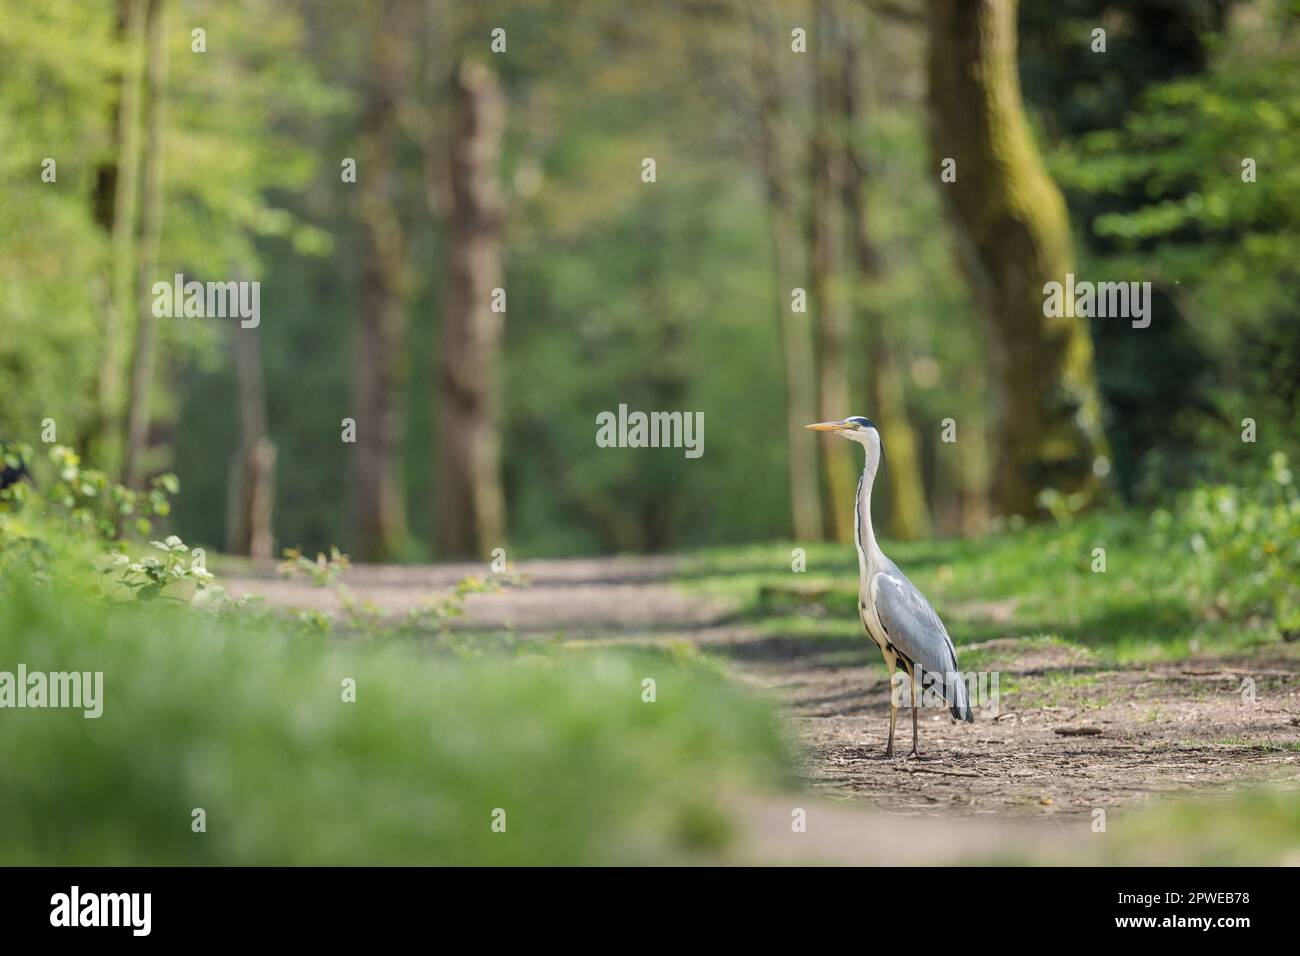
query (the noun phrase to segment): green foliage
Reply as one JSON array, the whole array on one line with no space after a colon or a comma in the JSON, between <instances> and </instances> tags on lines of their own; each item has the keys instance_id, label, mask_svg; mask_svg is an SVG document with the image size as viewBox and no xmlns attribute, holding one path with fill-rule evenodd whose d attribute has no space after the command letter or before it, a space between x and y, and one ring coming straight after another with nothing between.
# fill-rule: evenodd
<instances>
[{"instance_id":1,"label":"green foliage","mask_svg":"<svg viewBox=\"0 0 1300 956\"><path fill-rule=\"evenodd\" d=\"M168 200L164 228L162 276L170 276L170 265L194 275L227 277L254 271L260 259L255 240L272 238L289 244L300 256L327 254L332 244L330 236L272 198L301 189L319 166L319 156L286 131L287 120L309 118L318 122L347 106L348 96L327 81L301 49L306 39L305 23L294 6L268 0L247 0L238 4L199 0L183 20L204 25L208 38L207 53L192 53L189 27L174 29L179 17L172 15L169 87L169 128L165 139ZM329 172L337 179L337 163Z\"/></svg>"},{"instance_id":2,"label":"green foliage","mask_svg":"<svg viewBox=\"0 0 1300 956\"><path fill-rule=\"evenodd\" d=\"M46 4L0 0L0 60L6 67L0 91L0 172L6 185L0 223L0 436L33 441L44 419L54 419L63 443L82 449L103 428L97 403L112 291L109 233L118 145L116 123L121 76L130 56L114 4L83 0ZM256 277L261 259L255 240L284 242L301 258L329 251L330 236L271 198L300 189L315 169L315 152L287 133L285 118L330 115L346 102L339 92L322 81L303 50L303 24L291 6L266 0L229 3L195 0L182 18L170 4L167 120L163 135L164 213L158 278ZM164 351L154 406L163 422L176 418L175 379L193 364L217 362L220 324L198 320L160 325ZM181 21L203 24L210 38L207 53L192 53L190 31ZM57 162L57 181L42 181L44 159ZM127 314L120 334L130 336L134 318Z\"/></svg>"},{"instance_id":3,"label":"green foliage","mask_svg":"<svg viewBox=\"0 0 1300 956\"><path fill-rule=\"evenodd\" d=\"M0 219L0 435L9 439L34 438L46 417L56 420L65 442L72 443L92 425L102 309L107 301L107 236L92 220L97 164L111 142L111 76L120 66L120 50L111 39L114 15L112 4L89 2L34 4L13 0L0 0L0 61L5 67L0 89L0 180L5 184ZM56 181L42 180L45 159L55 160Z\"/></svg>"},{"instance_id":4,"label":"green foliage","mask_svg":"<svg viewBox=\"0 0 1300 956\"><path fill-rule=\"evenodd\" d=\"M155 520L171 514L170 496L179 492L179 482L174 474L155 475L147 492L139 492L109 481L102 471L82 467L80 455L61 444L50 447L45 461L37 462L29 445L18 443L5 447L5 463L15 468L21 463L35 474L35 484L21 480L0 492L0 570L7 570L21 562L38 575L47 576L56 558L71 551L102 553L107 547L123 557L130 534L149 535ZM146 573L131 566L116 579L114 584L139 592L140 587L160 581L141 582L137 575ZM158 562L155 558L146 572L153 573ZM120 566L120 562L105 566L101 570Z\"/></svg>"},{"instance_id":5,"label":"green foliage","mask_svg":"<svg viewBox=\"0 0 1300 956\"><path fill-rule=\"evenodd\" d=\"M475 635L466 640L453 639L449 626L451 621L464 615L464 604L469 595L498 593L507 585L525 585L528 579L513 572L494 573L484 578L471 575L459 580L448 594L425 600L419 607L409 610L404 618L394 621L372 602L358 600L341 578L351 567L350 559L333 546L328 555L320 551L313 561L296 548L284 549L285 560L278 566L278 573L287 578L306 577L314 586L334 591L344 612L338 622L327 612L307 610L294 612L296 619L310 630L330 633L338 625L350 633L372 637L401 635L438 638L439 646L470 654L481 649L474 645L483 636Z\"/></svg>"},{"instance_id":6,"label":"green foliage","mask_svg":"<svg viewBox=\"0 0 1300 956\"><path fill-rule=\"evenodd\" d=\"M54 480L49 483L46 498L72 524L92 531L105 541L120 537L121 523L134 519L134 529L141 535L148 534L152 527L152 518L170 515L170 495L179 493L179 481L173 474L155 475L148 493L138 492L115 483L110 483L101 471L81 468L80 456L64 446L54 446L48 454L57 469Z\"/></svg>"},{"instance_id":7,"label":"green foliage","mask_svg":"<svg viewBox=\"0 0 1300 956\"><path fill-rule=\"evenodd\" d=\"M95 563L104 581L104 594L108 596L124 591L139 600L152 600L160 596L166 587L192 577L196 580L210 580L212 575L200 566L192 570L177 556L186 554L188 550L178 537L171 536L164 542L150 542L153 546L164 553L163 559L150 555L134 562L123 552L114 552Z\"/></svg>"},{"instance_id":8,"label":"green foliage","mask_svg":"<svg viewBox=\"0 0 1300 956\"><path fill-rule=\"evenodd\" d=\"M140 550L134 536L148 536L157 520L171 514L171 496L179 493L179 480L172 474L155 475L146 494L109 482L101 471L82 467L79 455L64 446L52 446L43 467L34 460L29 446L15 445L7 447L4 461L14 468L20 462L34 471L45 491L40 492L23 480L0 492L0 575L29 576L49 589L48 593L78 597L92 594L108 604L162 599L216 612L251 606L256 598L229 599L206 567L201 549L192 550L175 534L148 543L153 552L134 558L131 550Z\"/></svg>"},{"instance_id":9,"label":"green foliage","mask_svg":"<svg viewBox=\"0 0 1300 956\"><path fill-rule=\"evenodd\" d=\"M1176 512L1159 510L1152 515L1158 544L1187 542L1195 557L1189 576L1197 583L1195 598L1203 605L1236 618L1260 616L1275 623L1282 632L1293 635L1300 630L1300 494L1286 456L1279 451L1271 456L1269 471L1260 482L1245 488L1225 485L1200 487L1185 496Z\"/></svg>"},{"instance_id":10,"label":"green foliage","mask_svg":"<svg viewBox=\"0 0 1300 956\"><path fill-rule=\"evenodd\" d=\"M1132 106L1121 104L1074 136L1056 140L1052 166L1082 217L1090 254L1082 267L1102 278L1152 281L1155 301L1152 328L1132 331L1120 323L1094 322L1099 374L1109 407L1120 482L1126 491L1152 501L1196 479L1236 483L1243 450L1260 467L1273 450L1300 455L1293 423L1300 417L1300 347L1295 333L1300 317L1294 290L1300 282L1300 145L1290 131L1300 125L1300 21L1290 3L1264 0L1241 8L1226 30L1201 34L1162 81L1130 89ZM1244 417L1257 421L1262 441L1243 449L1234 436ZM1093 58L1126 71L1147 69L1112 51Z\"/></svg>"},{"instance_id":11,"label":"green foliage","mask_svg":"<svg viewBox=\"0 0 1300 956\"><path fill-rule=\"evenodd\" d=\"M318 553L314 561L308 557L298 548L289 548L284 550L283 555L285 560L277 567L278 572L284 577L307 576L316 587L327 587L335 584L342 573L352 567L348 556L341 553L337 547L332 547L328 556L322 552Z\"/></svg>"},{"instance_id":12,"label":"green foliage","mask_svg":"<svg viewBox=\"0 0 1300 956\"><path fill-rule=\"evenodd\" d=\"M461 579L448 594L440 598L428 599L419 607L409 611L406 620L407 626L418 632L435 633L444 638L449 638L451 634L449 625L452 620L463 617L465 613L465 601L470 595L499 593L506 585L522 585L527 583L524 577L514 574L495 574L486 578L471 576Z\"/></svg>"},{"instance_id":13,"label":"green foliage","mask_svg":"<svg viewBox=\"0 0 1300 956\"><path fill-rule=\"evenodd\" d=\"M1147 200L1135 209L1099 215L1092 227L1131 260L1141 261L1160 282L1197 279L1197 308L1226 313L1240 321L1251 314L1264 315L1295 305L1285 280L1295 269L1294 251L1300 230L1300 146L1286 132L1300 123L1300 26L1264 21L1230 34L1208 73L1154 87L1119 129L1102 130L1084 137L1074 162L1061 161L1058 171L1069 184L1093 193L1119 193L1139 183ZM1249 158L1257 164L1255 181L1245 181L1243 164ZM1225 336L1224 323L1216 323L1220 340Z\"/></svg>"}]
</instances>

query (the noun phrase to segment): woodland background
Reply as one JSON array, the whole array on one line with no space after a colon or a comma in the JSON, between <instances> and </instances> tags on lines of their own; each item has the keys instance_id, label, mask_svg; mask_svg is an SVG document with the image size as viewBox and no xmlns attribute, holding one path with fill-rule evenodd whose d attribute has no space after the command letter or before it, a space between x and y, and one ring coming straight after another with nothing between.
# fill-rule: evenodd
<instances>
[{"instance_id":1,"label":"woodland background","mask_svg":"<svg viewBox=\"0 0 1300 956\"><path fill-rule=\"evenodd\" d=\"M419 560L484 554L500 545L522 555L655 551L780 538L843 539L856 466L847 443L816 442L797 425L861 413L880 421L889 457L889 536L978 535L1017 517L1070 512L1100 501L1149 509L1197 482L1250 483L1277 450L1296 458L1300 395L1300 137L1300 42L1295 3L1272 0L1082 0L922 4L901 0L566 2L74 0L0 3L0 436L38 446L43 419L55 419L59 441L130 484L175 471L184 490L169 521L185 541L254 556L335 544L359 559ZM1146 330L1120 320L1050 324L1041 317L1041 284L1072 270L1080 279L1153 282L1154 318ZM704 411L706 455L692 462L675 449L614 452L595 446L595 414L625 401L631 408ZM150 284L179 272L199 281L261 280L262 323L253 331L214 319L150 319ZM491 288L508 290L504 316L487 308ZM942 158L957 158L957 183L940 182ZM342 418L357 420L357 444L340 441ZM793 288L807 290L808 312L791 311ZM957 421L957 443L939 441L945 418ZM1242 418L1256 421L1258 442L1242 442ZM46 157L57 160L57 182L41 181ZM356 159L356 183L341 181L344 159ZM643 158L656 160L656 182L642 182ZM1245 157L1257 162L1257 182L1242 182Z\"/></svg>"}]
</instances>

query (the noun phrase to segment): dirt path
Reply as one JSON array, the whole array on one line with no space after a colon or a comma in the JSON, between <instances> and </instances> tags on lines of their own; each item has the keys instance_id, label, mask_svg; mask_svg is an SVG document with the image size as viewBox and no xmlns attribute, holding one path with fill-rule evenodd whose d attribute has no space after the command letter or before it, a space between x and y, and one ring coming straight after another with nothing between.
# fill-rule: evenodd
<instances>
[{"instance_id":1,"label":"dirt path","mask_svg":"<svg viewBox=\"0 0 1300 956\"><path fill-rule=\"evenodd\" d=\"M872 644L773 634L736 618L733 605L689 594L672 581L677 565L670 557L527 562L518 569L530 579L530 586L469 598L464 627L513 628L518 634L635 643L689 641L708 657L723 660L739 680L782 701L792 732L805 744L801 770L811 791L829 800L869 803L893 814L1011 819L1044 818L1075 834L1093 818L1094 810L1133 806L1164 794L1227 790L1261 783L1300 788L1300 686L1293 657L1283 654L1120 669L1102 667L1078 649L1032 645L1010 638L981 645L985 669L999 673L1000 713L960 725L941 712L921 711L921 760L883 757L889 710L887 676ZM417 606L468 574L482 574L481 564L424 567L359 566L343 578L355 596L397 613ZM262 593L273 606L337 609L336 596L305 583L278 580L272 568L241 567L220 575L229 593ZM910 747L910 717L904 710L899 716L899 754ZM1242 695L1245 680L1254 681L1254 702ZM1061 735L1085 728L1088 735Z\"/></svg>"},{"instance_id":2,"label":"dirt path","mask_svg":"<svg viewBox=\"0 0 1300 956\"><path fill-rule=\"evenodd\" d=\"M1140 803L1154 796L1269 781L1300 787L1300 753L1293 749L1300 738L1300 685L1286 663L1258 659L1121 669L1095 667L1086 657L1069 660L1061 653L1015 653L1013 640L984 667L997 672L1003 691L999 713L968 724L955 722L943 711L921 710L921 760L884 758L890 688L872 647L857 660L823 663L783 642L779 650L792 656L748 663L748 679L782 697L800 737L808 744L803 770L813 790L838 797L864 797L884 809L904 813L1091 818L1093 811ZM904 754L910 747L910 715L900 711L897 743ZM1255 702L1244 701L1240 687L1247 676L1255 682Z\"/></svg>"}]
</instances>

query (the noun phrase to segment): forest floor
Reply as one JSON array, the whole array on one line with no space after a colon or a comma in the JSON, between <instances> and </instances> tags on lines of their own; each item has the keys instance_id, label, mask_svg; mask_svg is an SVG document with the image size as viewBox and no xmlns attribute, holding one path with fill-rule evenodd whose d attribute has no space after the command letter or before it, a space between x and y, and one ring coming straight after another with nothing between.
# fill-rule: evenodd
<instances>
[{"instance_id":1,"label":"forest floor","mask_svg":"<svg viewBox=\"0 0 1300 956\"><path fill-rule=\"evenodd\" d=\"M527 585L469 598L459 629L513 632L519 640L667 647L706 658L777 704L795 745L801 783L833 814L844 803L884 810L849 827L864 843L902 840L914 848L930 831L900 818L981 818L1035 838L1050 832L1072 844L1095 830L1098 812L1142 807L1167 796L1199 798L1253 788L1300 789L1300 647L1294 644L1214 646L1193 653L1124 661L1111 649L1036 633L1017 619L1017 600L944 602L941 589L927 587L953 632L963 667L998 674L998 710L971 723L955 723L945 710L921 710L919 759L910 759L910 712L900 710L894 758L883 756L889 713L889 684L877 649L858 631L850 594L842 615L825 593L841 582L795 588L744 581L738 566L661 557L532 561L519 564ZM393 613L414 608L483 566L357 566L343 576L353 596ZM278 580L271 569L236 566L221 576L228 592L264 594L270 606L335 610L338 596L304 582ZM1034 851L1013 834L966 828L965 841ZM826 852L852 856L852 841L838 825L836 844ZM756 815L778 813L771 805L755 804ZM767 846L763 857L780 856L780 847ZM969 630L982 640L963 642Z\"/></svg>"}]
</instances>

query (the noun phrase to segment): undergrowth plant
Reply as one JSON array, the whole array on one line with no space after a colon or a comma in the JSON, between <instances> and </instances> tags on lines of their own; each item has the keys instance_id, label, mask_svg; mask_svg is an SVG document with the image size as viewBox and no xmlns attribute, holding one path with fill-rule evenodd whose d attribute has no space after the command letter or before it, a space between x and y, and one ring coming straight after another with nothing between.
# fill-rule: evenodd
<instances>
[{"instance_id":1,"label":"undergrowth plant","mask_svg":"<svg viewBox=\"0 0 1300 956\"><path fill-rule=\"evenodd\" d=\"M313 560L297 547L283 550L284 561L277 568L282 577L305 578L318 587L331 590L337 595L342 609L341 625L354 632L373 637L391 631L438 636L445 639L450 639L450 621L464 616L466 599L471 595L499 593L506 586L526 585L526 578L509 569L482 577L472 575L459 580L448 594L427 599L420 605L395 620L372 602L359 600L342 580L342 575L352 567L348 557L333 546L328 554L319 551ZM336 623L332 615L319 611L297 611L296 616L299 623L312 630L329 631Z\"/></svg>"},{"instance_id":2,"label":"undergrowth plant","mask_svg":"<svg viewBox=\"0 0 1300 956\"><path fill-rule=\"evenodd\" d=\"M64 446L52 446L45 462L37 463L29 445L11 445L2 449L4 463L14 470L38 471L37 482L19 481L0 492L0 572L25 573L44 583L85 591L109 603L164 600L218 613L251 608L262 600L254 594L232 599L207 568L203 549L190 547L176 535L145 542L156 521L171 514L171 497L179 493L179 480L171 473L152 478L147 491L136 491L110 481L102 471L83 467L78 453ZM335 547L310 559L299 549L286 549L279 570L284 576L302 576L337 593L344 612L340 621L322 611L297 611L291 615L301 627L314 632L331 633L336 626L373 636L396 629L447 635L449 620L463 615L465 599L473 593L497 593L504 585L523 583L513 571L484 578L472 576L459 581L448 595L431 599L396 622L371 602L359 600L340 579L351 567L348 557Z\"/></svg>"},{"instance_id":3,"label":"undergrowth plant","mask_svg":"<svg viewBox=\"0 0 1300 956\"><path fill-rule=\"evenodd\" d=\"M1267 471L1258 481L1246 486L1213 485L1200 487L1184 496L1175 512L1160 509L1153 514L1153 528L1157 544L1183 545L1193 551L1196 594L1211 612L1233 617L1263 617L1272 621L1283 636L1290 637L1300 631L1300 495L1287 456L1279 451L1271 455Z\"/></svg>"}]
</instances>

